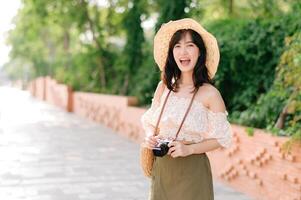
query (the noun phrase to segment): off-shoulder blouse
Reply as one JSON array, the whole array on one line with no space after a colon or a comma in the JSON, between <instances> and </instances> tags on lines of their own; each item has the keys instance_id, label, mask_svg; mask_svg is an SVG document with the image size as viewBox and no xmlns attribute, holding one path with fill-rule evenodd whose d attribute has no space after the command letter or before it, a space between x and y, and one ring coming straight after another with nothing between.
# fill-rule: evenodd
<instances>
[{"instance_id":1,"label":"off-shoulder blouse","mask_svg":"<svg viewBox=\"0 0 301 200\"><path fill-rule=\"evenodd\" d=\"M190 142L197 143L207 139L211 139L215 138L223 147L230 147L232 140L232 133L231 126L227 118L228 112L213 112L208 108L199 100L196 97L193 101L191 108L178 135L177 140L184 140ZM191 100L192 94L189 96L183 93L176 93L172 91L168 98L159 125L159 134L165 138L175 138L176 134ZM156 124L165 99L169 91L165 85L161 81L158 85L153 97L151 107L142 115L141 119L142 125L146 135L153 135L154 133ZM186 90L184 86L181 91L188 90L189 86Z\"/></svg>"}]
</instances>

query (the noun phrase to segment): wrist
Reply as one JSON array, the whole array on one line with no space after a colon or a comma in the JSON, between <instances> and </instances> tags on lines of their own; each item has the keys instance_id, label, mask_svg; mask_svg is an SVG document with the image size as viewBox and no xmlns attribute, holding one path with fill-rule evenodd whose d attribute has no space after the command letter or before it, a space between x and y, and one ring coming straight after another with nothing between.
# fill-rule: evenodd
<instances>
[{"instance_id":1,"label":"wrist","mask_svg":"<svg viewBox=\"0 0 301 200\"><path fill-rule=\"evenodd\" d=\"M195 154L194 146L191 144L186 146L188 147L188 154L191 155Z\"/></svg>"}]
</instances>

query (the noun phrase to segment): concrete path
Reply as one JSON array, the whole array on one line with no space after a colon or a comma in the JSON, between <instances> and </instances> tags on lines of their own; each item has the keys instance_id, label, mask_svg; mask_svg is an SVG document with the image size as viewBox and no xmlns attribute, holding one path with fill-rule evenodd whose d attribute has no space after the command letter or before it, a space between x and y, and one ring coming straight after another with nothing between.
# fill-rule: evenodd
<instances>
[{"instance_id":1,"label":"concrete path","mask_svg":"<svg viewBox=\"0 0 301 200\"><path fill-rule=\"evenodd\" d=\"M147 200L149 181L142 175L139 164L139 146L102 125L89 121L71 113L66 113L61 109L37 100L33 98L26 92L6 87L0 87L0 200L100 200L104 199L117 200ZM249 200L251 199L221 184L215 182L215 200Z\"/></svg>"}]
</instances>

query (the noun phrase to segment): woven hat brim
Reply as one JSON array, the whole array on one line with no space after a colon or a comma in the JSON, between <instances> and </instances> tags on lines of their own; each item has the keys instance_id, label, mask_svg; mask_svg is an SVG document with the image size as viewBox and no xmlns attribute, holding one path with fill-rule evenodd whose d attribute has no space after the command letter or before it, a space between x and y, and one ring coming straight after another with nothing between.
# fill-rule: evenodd
<instances>
[{"instance_id":1,"label":"woven hat brim","mask_svg":"<svg viewBox=\"0 0 301 200\"><path fill-rule=\"evenodd\" d=\"M217 70L218 65L220 58L219 47L216 38L210 33L202 27L199 23L194 20L190 18L185 18L183 19L169 22L161 26L154 38L154 48L153 52L155 61L159 67L162 72L166 64L167 57L169 46L170 41L175 32L182 29L190 29L196 31L202 38L204 42L206 50L206 65L210 78L213 78Z\"/></svg>"}]
</instances>

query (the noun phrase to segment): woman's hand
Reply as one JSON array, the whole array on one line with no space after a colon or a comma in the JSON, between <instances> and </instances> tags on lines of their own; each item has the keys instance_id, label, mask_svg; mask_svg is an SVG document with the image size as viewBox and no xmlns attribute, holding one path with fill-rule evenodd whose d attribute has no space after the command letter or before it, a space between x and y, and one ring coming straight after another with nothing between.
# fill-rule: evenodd
<instances>
[{"instance_id":1,"label":"woman's hand","mask_svg":"<svg viewBox=\"0 0 301 200\"><path fill-rule=\"evenodd\" d=\"M151 136L146 136L144 139L143 146L149 149L152 149L158 144L157 139L162 138L161 136L157 136L149 135Z\"/></svg>"},{"instance_id":2,"label":"woman's hand","mask_svg":"<svg viewBox=\"0 0 301 200\"><path fill-rule=\"evenodd\" d=\"M191 150L190 145L186 145L184 144L180 141L172 141L174 142L170 142L168 145L170 148L168 152L168 155L172 155L170 156L174 158L179 157L185 157L192 154L192 148Z\"/></svg>"}]
</instances>

